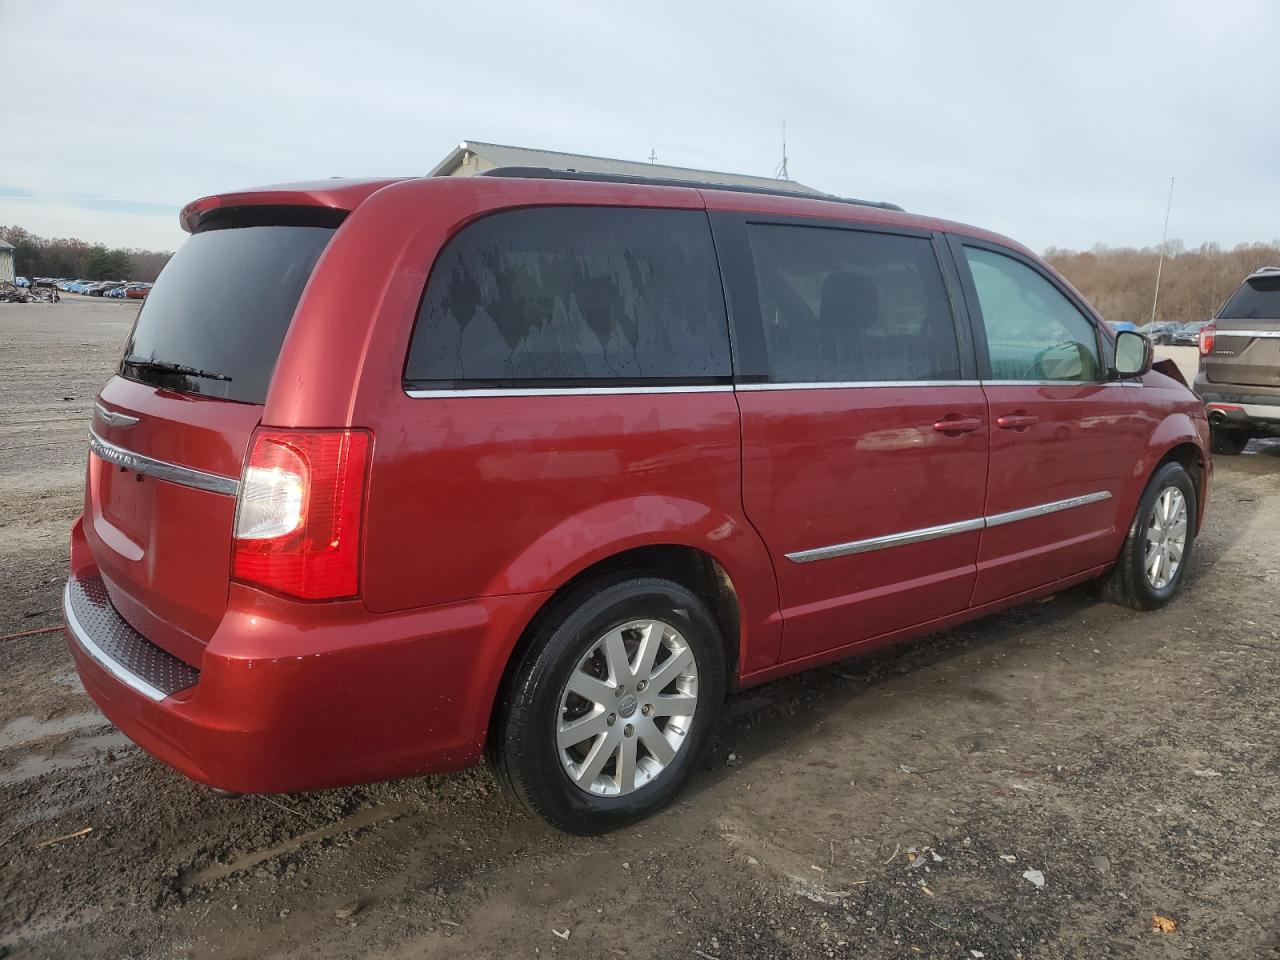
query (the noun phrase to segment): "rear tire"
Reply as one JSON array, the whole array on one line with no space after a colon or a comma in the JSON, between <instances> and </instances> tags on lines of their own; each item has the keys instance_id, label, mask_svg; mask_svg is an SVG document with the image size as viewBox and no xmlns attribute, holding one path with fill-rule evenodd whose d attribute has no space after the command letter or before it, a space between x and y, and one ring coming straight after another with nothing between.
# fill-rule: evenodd
<instances>
[{"instance_id":1,"label":"rear tire","mask_svg":"<svg viewBox=\"0 0 1280 960\"><path fill-rule=\"evenodd\" d=\"M1153 610L1164 606L1176 596L1183 583L1193 551L1198 507L1194 482L1180 463L1172 462L1163 465L1155 472L1143 493L1117 564L1104 583L1104 596L1110 601L1139 610Z\"/></svg>"},{"instance_id":2,"label":"rear tire","mask_svg":"<svg viewBox=\"0 0 1280 960\"><path fill-rule=\"evenodd\" d=\"M724 649L716 622L699 598L679 583L656 577L634 578L621 574L584 584L561 599L535 627L529 645L506 685L489 738L489 762L499 781L520 804L565 832L588 835L603 833L641 820L666 806L684 787L711 739L725 693L726 673Z\"/></svg>"},{"instance_id":3,"label":"rear tire","mask_svg":"<svg viewBox=\"0 0 1280 960\"><path fill-rule=\"evenodd\" d=\"M1211 452L1216 455L1238 455L1244 450L1251 438L1246 432L1237 430L1213 428L1211 432Z\"/></svg>"}]
</instances>

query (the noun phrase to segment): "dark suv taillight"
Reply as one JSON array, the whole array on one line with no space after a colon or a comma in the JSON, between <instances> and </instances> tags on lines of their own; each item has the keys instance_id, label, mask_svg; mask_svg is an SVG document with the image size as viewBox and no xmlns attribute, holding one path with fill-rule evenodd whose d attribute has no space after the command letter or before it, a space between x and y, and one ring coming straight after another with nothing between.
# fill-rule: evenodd
<instances>
[{"instance_id":1,"label":"dark suv taillight","mask_svg":"<svg viewBox=\"0 0 1280 960\"><path fill-rule=\"evenodd\" d=\"M1216 333L1216 327L1212 324L1208 324L1201 329L1199 336L1199 355L1204 356L1209 355L1213 350Z\"/></svg>"},{"instance_id":2,"label":"dark suv taillight","mask_svg":"<svg viewBox=\"0 0 1280 960\"><path fill-rule=\"evenodd\" d=\"M294 431L263 429L255 433L242 480L236 518L233 571L235 578L308 600L336 599L358 595L364 493L372 438L368 432L356 430Z\"/></svg>"}]
</instances>

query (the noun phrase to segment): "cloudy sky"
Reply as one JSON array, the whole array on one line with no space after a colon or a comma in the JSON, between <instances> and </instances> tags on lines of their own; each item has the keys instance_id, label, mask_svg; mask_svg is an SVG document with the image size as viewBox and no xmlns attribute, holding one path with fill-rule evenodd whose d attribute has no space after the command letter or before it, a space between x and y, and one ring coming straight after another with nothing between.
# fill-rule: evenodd
<instances>
[{"instance_id":1,"label":"cloudy sky","mask_svg":"<svg viewBox=\"0 0 1280 960\"><path fill-rule=\"evenodd\" d=\"M907 208L995 228L1034 247L1157 244L1170 176L1177 176L1170 233L1190 245L1280 238L1280 125L1273 114L1280 81L1280 7L1273 0L1197 2L897 2L576 2L238 2L193 4L156 0L0 0L0 223L120 245L170 249L182 240L175 213L190 198L248 185L343 175L424 174L463 138L636 159L656 150L661 163L773 175L785 120L792 178L837 194L891 200Z\"/></svg>"}]
</instances>

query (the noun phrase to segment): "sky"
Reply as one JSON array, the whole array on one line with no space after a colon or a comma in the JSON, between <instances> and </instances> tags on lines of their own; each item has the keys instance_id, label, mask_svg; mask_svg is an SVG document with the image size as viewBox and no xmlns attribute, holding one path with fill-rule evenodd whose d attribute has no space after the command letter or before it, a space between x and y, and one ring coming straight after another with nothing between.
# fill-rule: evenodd
<instances>
[{"instance_id":1,"label":"sky","mask_svg":"<svg viewBox=\"0 0 1280 960\"><path fill-rule=\"evenodd\" d=\"M181 3L163 0L0 0L0 224L127 247L173 249L183 240L176 213L196 197L251 185L342 176L424 175L462 140L470 139L640 160L772 177L781 157L784 122L791 178L833 194L894 201L909 210L988 227L1036 248L1158 245L1171 176L1176 179L1168 234L1189 246L1280 239L1280 125L1273 114L1280 75L1280 5L1273 0L1198 2L875 2L536 2L253 2Z\"/></svg>"}]
</instances>

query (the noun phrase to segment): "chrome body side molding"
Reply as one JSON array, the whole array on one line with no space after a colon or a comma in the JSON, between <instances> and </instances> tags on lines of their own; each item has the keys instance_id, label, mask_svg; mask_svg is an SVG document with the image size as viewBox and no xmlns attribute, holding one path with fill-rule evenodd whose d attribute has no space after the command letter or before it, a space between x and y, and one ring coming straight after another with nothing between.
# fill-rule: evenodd
<instances>
[{"instance_id":1,"label":"chrome body side molding","mask_svg":"<svg viewBox=\"0 0 1280 960\"><path fill-rule=\"evenodd\" d=\"M1112 495L1107 490L1071 498L989 516L985 520L985 526L990 527L1003 525L1050 514L1110 499Z\"/></svg>"},{"instance_id":2,"label":"chrome body side molding","mask_svg":"<svg viewBox=\"0 0 1280 960\"><path fill-rule=\"evenodd\" d=\"M134 452L104 440L91 429L89 433L90 451L101 459L130 471L213 493L237 497L240 484L238 479L166 462Z\"/></svg>"},{"instance_id":3,"label":"chrome body side molding","mask_svg":"<svg viewBox=\"0 0 1280 960\"><path fill-rule=\"evenodd\" d=\"M795 563L805 563L923 542L1034 518L1110 499L1113 495L1107 490L980 518L965 520L861 540L815 548L786 554L787 559Z\"/></svg>"},{"instance_id":4,"label":"chrome body side molding","mask_svg":"<svg viewBox=\"0 0 1280 960\"><path fill-rule=\"evenodd\" d=\"M797 563L805 563L938 539L956 534L981 530L985 522L980 518L962 521L856 541L816 548L787 554L787 559Z\"/></svg>"}]
</instances>

